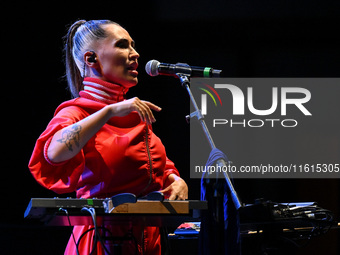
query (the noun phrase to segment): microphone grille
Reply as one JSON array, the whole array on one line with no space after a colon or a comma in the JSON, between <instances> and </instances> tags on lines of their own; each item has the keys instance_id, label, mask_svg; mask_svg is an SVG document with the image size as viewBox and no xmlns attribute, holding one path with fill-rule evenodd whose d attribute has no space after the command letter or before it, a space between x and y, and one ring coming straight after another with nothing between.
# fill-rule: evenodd
<instances>
[{"instance_id":1,"label":"microphone grille","mask_svg":"<svg viewBox=\"0 0 340 255\"><path fill-rule=\"evenodd\" d=\"M155 60L151 60L149 61L148 61L145 67L146 73L150 75L151 76L155 76L159 75L158 71L158 67L160 63L159 61Z\"/></svg>"}]
</instances>

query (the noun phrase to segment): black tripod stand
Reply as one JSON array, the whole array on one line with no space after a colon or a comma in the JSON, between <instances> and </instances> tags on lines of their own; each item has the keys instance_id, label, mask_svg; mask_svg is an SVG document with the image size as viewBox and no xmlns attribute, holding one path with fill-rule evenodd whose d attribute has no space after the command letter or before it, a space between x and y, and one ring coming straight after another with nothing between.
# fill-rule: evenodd
<instances>
[{"instance_id":1,"label":"black tripod stand","mask_svg":"<svg viewBox=\"0 0 340 255\"><path fill-rule=\"evenodd\" d=\"M235 190L227 172L223 172L223 177L217 175L213 176L209 176L209 175L202 177L202 186L204 189L204 195L203 199L208 201L208 211L202 213L202 218L200 238L200 250L202 254L231 254L235 255L240 253L240 247L239 232L240 234L238 211L242 204ZM211 155L214 153L225 155L217 149L204 120L202 114L197 105L194 97L190 89L189 75L180 73L176 75L180 80L181 84L187 91L195 111L190 114L190 118L197 118L207 139L212 151ZM225 169L227 166L226 157L221 156L217 156L213 163L219 167Z\"/></svg>"}]
</instances>

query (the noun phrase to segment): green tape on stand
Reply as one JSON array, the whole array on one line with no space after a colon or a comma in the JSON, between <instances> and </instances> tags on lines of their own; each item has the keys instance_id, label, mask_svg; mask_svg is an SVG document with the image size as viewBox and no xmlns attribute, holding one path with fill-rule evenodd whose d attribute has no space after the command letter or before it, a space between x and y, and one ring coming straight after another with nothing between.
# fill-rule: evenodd
<instances>
[{"instance_id":1,"label":"green tape on stand","mask_svg":"<svg viewBox=\"0 0 340 255\"><path fill-rule=\"evenodd\" d=\"M205 78L206 77L210 77L210 70L213 69L209 67L205 67L203 73Z\"/></svg>"}]
</instances>

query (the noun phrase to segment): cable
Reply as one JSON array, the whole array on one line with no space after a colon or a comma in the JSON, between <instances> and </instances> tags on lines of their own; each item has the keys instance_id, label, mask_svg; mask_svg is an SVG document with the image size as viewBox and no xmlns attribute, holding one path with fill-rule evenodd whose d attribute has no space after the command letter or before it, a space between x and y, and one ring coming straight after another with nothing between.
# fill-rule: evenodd
<instances>
[{"instance_id":1,"label":"cable","mask_svg":"<svg viewBox=\"0 0 340 255\"><path fill-rule=\"evenodd\" d=\"M113 237L113 235L110 230L104 227L98 227L96 219L96 212L94 208L90 207L84 207L80 210L90 213L90 214L92 218L94 227L88 229L81 234L77 242L72 229L71 235L74 243L76 247L76 255L80 255L79 250L79 245L83 237L91 231L94 231L94 245L90 253L90 255L95 254L97 247L98 240L101 244L106 253L107 254L111 254L110 252L105 245L100 234L99 229L101 229L107 232L109 232L110 236ZM138 242L136 238L133 234L132 229L130 229L130 231L122 238L128 238L132 239L136 247L135 254L138 254ZM61 208L59 208L59 211L63 211L66 215L68 220L69 226L72 227L72 226L69 214L67 209Z\"/></svg>"},{"instance_id":2,"label":"cable","mask_svg":"<svg viewBox=\"0 0 340 255\"><path fill-rule=\"evenodd\" d=\"M63 208L59 208L59 211L61 211L65 212L66 215L68 220L69 226L72 227L72 226L69 215L68 210ZM76 247L76 251L77 255L81 255L79 254L78 245L75 238L73 231L73 228L71 233L73 240Z\"/></svg>"},{"instance_id":3,"label":"cable","mask_svg":"<svg viewBox=\"0 0 340 255\"><path fill-rule=\"evenodd\" d=\"M91 216L93 221L95 234L94 237L94 246L91 252L90 251L90 255L94 254L94 252L96 251L97 245L98 240L101 244L103 248L107 254L111 254L110 253L106 247L104 243L98 230L98 228L96 218L96 213L94 208L93 207L87 208L89 207L84 207L80 210L89 212Z\"/></svg>"}]
</instances>

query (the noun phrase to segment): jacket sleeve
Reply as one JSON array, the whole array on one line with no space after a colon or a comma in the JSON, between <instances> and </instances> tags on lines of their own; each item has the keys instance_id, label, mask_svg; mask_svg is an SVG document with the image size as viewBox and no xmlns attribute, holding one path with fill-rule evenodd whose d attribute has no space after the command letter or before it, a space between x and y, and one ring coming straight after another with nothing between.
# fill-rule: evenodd
<instances>
[{"instance_id":1,"label":"jacket sleeve","mask_svg":"<svg viewBox=\"0 0 340 255\"><path fill-rule=\"evenodd\" d=\"M175 165L171 160L166 157L166 163L164 172L163 177L163 187L165 184L167 179L170 174L177 174L175 175L180 176L179 172L175 166ZM164 186L163 188L165 188Z\"/></svg>"},{"instance_id":2,"label":"jacket sleeve","mask_svg":"<svg viewBox=\"0 0 340 255\"><path fill-rule=\"evenodd\" d=\"M59 111L54 117L48 125L46 129L37 140L28 166L33 176L37 181L40 184L44 187L58 193L68 193L76 190L78 181L85 167L85 158L82 150L75 156L73 158L61 163L54 163L49 160L47 156L47 149L55 133L63 128L73 124L84 118L83 114L78 107L70 106Z\"/></svg>"}]
</instances>

